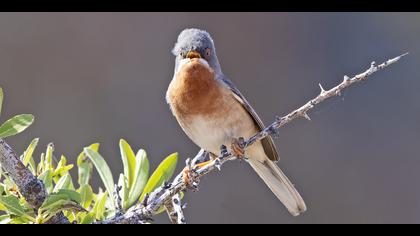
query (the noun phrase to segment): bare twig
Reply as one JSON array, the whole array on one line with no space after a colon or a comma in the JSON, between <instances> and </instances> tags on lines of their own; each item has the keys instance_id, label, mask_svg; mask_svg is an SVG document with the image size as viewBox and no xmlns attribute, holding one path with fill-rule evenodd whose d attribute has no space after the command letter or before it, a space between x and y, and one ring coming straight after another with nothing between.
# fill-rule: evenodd
<instances>
[{"instance_id":1,"label":"bare twig","mask_svg":"<svg viewBox=\"0 0 420 236\"><path fill-rule=\"evenodd\" d=\"M114 188L114 198L116 209L116 215L120 215L124 212L122 204L122 199L120 195L120 192L122 188L121 186L115 185Z\"/></svg>"},{"instance_id":2,"label":"bare twig","mask_svg":"<svg viewBox=\"0 0 420 236\"><path fill-rule=\"evenodd\" d=\"M47 193L44 184L34 176L28 168L21 162L19 158L10 146L2 139L0 139L0 163L2 168L17 186L20 193L35 211L42 205L47 196ZM67 218L61 213L60 213L50 219L47 223L68 224L69 222Z\"/></svg>"},{"instance_id":3,"label":"bare twig","mask_svg":"<svg viewBox=\"0 0 420 236\"><path fill-rule=\"evenodd\" d=\"M186 224L185 215L184 217L183 208L181 201L180 194L175 194L171 199L171 201L165 204L165 207L167 212L170 219L173 224Z\"/></svg>"},{"instance_id":4,"label":"bare twig","mask_svg":"<svg viewBox=\"0 0 420 236\"><path fill-rule=\"evenodd\" d=\"M389 60L377 66L374 61L369 68L364 72L353 77L344 76L344 80L338 85L329 90L325 90L319 83L320 90L320 94L299 108L282 117L277 117L275 122L270 125L244 142L245 148L262 139L270 135L277 135L278 129L289 123L293 120L300 117L310 120L308 113L311 110L318 104L329 98L341 95L342 91L351 85L365 80L374 73L398 61L408 53L402 55ZM173 197L178 195L182 191L186 190L190 187L182 180L183 173L180 173L174 180L169 188L163 186L158 188L149 195L147 201L140 205L134 207L125 214L120 216L116 216L112 218L99 223L109 224L128 223L135 223L145 219L149 219L155 215L161 207L173 200ZM220 156L216 158L208 164L198 169L191 171L191 181L196 188L201 177L215 170L219 170L224 163L237 159L231 153L227 151L226 147L222 146ZM198 163L206 159L208 155L205 151L201 150L197 156L192 160L187 160L187 167L192 166L192 163ZM171 217L173 222L176 219Z\"/></svg>"}]
</instances>

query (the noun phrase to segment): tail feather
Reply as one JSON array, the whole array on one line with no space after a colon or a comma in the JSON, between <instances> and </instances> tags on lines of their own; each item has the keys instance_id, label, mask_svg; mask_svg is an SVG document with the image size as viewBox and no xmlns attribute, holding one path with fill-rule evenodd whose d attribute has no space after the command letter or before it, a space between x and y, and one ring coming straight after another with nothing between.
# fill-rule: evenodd
<instances>
[{"instance_id":1,"label":"tail feather","mask_svg":"<svg viewBox=\"0 0 420 236\"><path fill-rule=\"evenodd\" d=\"M301 213L306 212L306 206L304 201L298 192L290 181L277 165L266 157L262 160L261 156L260 158L249 158L249 162L252 167L268 186L271 190L284 205L293 216L297 216Z\"/></svg>"}]
</instances>

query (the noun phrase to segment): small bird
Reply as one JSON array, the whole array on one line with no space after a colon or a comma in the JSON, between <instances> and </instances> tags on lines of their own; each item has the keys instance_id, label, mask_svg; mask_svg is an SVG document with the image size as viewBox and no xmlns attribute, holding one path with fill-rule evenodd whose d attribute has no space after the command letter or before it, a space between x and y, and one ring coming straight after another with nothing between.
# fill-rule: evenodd
<instances>
[{"instance_id":1,"label":"small bird","mask_svg":"<svg viewBox=\"0 0 420 236\"><path fill-rule=\"evenodd\" d=\"M210 153L213 159L220 153L220 148L223 144L238 158L246 157L247 161L294 217L307 210L304 201L291 182L276 164L279 159L278 153L271 137L267 137L243 150L239 144L238 138L249 138L264 128L264 124L255 111L237 88L222 72L217 56L213 40L207 31L192 28L181 31L172 52L176 57L174 75L166 93L166 99L174 116L187 136L202 149Z\"/></svg>"}]
</instances>

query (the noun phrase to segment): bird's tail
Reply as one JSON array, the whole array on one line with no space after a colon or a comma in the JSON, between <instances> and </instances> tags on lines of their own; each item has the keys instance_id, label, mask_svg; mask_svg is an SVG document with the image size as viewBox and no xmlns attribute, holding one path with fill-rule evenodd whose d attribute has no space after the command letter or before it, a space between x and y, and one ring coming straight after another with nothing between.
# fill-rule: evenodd
<instances>
[{"instance_id":1,"label":"bird's tail","mask_svg":"<svg viewBox=\"0 0 420 236\"><path fill-rule=\"evenodd\" d=\"M271 190L284 205L293 216L297 216L301 213L306 212L306 206L304 201L298 192L290 181L282 171L277 165L276 163L268 159L264 152L264 159L261 152L258 156L250 156L248 161L252 167L268 186Z\"/></svg>"}]
</instances>

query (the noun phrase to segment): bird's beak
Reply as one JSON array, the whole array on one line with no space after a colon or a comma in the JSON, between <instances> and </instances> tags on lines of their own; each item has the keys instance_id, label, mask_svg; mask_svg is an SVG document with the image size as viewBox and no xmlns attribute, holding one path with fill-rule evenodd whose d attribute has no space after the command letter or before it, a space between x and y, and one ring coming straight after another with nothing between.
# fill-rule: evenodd
<instances>
[{"instance_id":1,"label":"bird's beak","mask_svg":"<svg viewBox=\"0 0 420 236\"><path fill-rule=\"evenodd\" d=\"M198 52L193 50L188 52L186 57L190 59L197 58L201 58L201 54Z\"/></svg>"}]
</instances>

